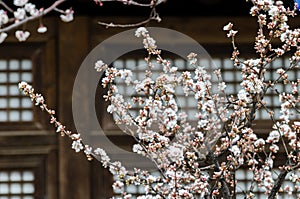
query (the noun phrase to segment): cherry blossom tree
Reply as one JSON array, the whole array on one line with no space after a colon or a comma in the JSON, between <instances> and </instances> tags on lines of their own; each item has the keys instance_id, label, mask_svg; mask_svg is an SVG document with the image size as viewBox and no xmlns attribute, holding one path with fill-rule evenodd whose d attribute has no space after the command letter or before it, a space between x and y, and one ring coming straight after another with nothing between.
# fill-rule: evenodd
<instances>
[{"instance_id":1,"label":"cherry blossom tree","mask_svg":"<svg viewBox=\"0 0 300 199\"><path fill-rule=\"evenodd\" d=\"M48 7L47 8L43 7L38 8L34 3L32 3L28 0L14 0L13 4L8 1L0 1L0 6L3 8L0 8L0 44L4 41L8 35L8 32L16 29L15 33L15 37L21 42L26 41L30 35L29 31L20 27L32 20L39 20L39 25L37 28L37 33L43 33L47 32L47 26L43 24L42 17L53 11L60 13L60 19L64 22L71 22L74 18L74 10L71 8L65 10L59 9L60 5L68 0L58 0ZM129 24L119 24L99 22L99 24L109 27L129 27L138 26L147 23L152 20L160 21L161 20L156 10L156 6L165 1L159 0L150 0L145 3L139 3L138 1L130 0L94 0L96 5L103 6L103 2L119 2L128 5L143 7L150 7L151 11L149 17L145 20L137 23Z\"/></svg>"},{"instance_id":2,"label":"cherry blossom tree","mask_svg":"<svg viewBox=\"0 0 300 199\"><path fill-rule=\"evenodd\" d=\"M116 123L125 125L124 132L132 136L136 141L132 151L153 160L159 171L160 175L156 176L145 170L138 169L128 170L118 161L112 161L105 151L100 148L93 148L86 144L79 134L66 130L65 126L59 122L55 116L55 111L48 108L42 95L35 92L33 88L25 82L19 83L19 88L34 101L34 103L49 114L51 118L50 122L56 126L56 131L63 136L68 136L73 140L72 147L76 152L83 151L89 160L95 157L117 178L113 184L113 188L123 191L125 186L131 184L145 187L145 194L137 198L234 198L236 187L239 183L235 176L236 171L244 168L253 174L250 184L243 192L245 198L256 198L255 188L259 187L264 193L266 197L272 199L277 197L280 191L300 198L299 190L300 148L300 122L291 120L292 116L299 114L299 96L300 78L296 81L291 81L287 72L297 69L300 58L300 29L289 27L289 18L295 17L298 5L293 9L285 8L282 1L266 0L252 0L253 5L250 11L251 16L257 17L258 29L254 45L257 57L250 59L242 60L235 39L238 32L232 23L228 23L224 28L232 43L233 50L231 59L242 77L241 88L236 95L227 95L226 84L222 79L222 71L217 69L214 73L218 80L218 92L214 92L212 88L212 76L207 71L207 66L199 65L197 55L192 52L187 56L190 65L194 67L193 71L178 72L178 68L171 65L170 61L164 59L158 46L146 28L141 27L136 30L136 36L141 38L148 55L145 60L148 66L143 80L134 80L132 71L109 66L100 60L95 65L95 70L106 73L101 85L109 90L104 97L110 104L106 111L116 115ZM190 123L187 118L188 113L181 110L177 102L175 88L182 87L186 96L192 96L196 99L198 112L195 116L197 125ZM269 119L273 124L272 129L265 138L254 130L254 125L257 111L263 111L268 113ZM266 74L270 68L270 63L284 56L289 56L289 67L277 67L277 76L270 80L266 79ZM118 90L118 85L114 83L117 78L123 80L128 86L132 86L138 95L127 101ZM281 103L280 116L276 116L265 97L271 90ZM154 69L153 58L163 71L158 77L154 77L152 70ZM279 92L277 87L283 84L289 86L290 90L285 92ZM137 116L133 116L130 111L135 103L139 108ZM279 151L283 151L285 161L273 164L280 156ZM290 181L294 186L283 186L284 181ZM123 192L122 198L131 198L130 194Z\"/></svg>"}]
</instances>

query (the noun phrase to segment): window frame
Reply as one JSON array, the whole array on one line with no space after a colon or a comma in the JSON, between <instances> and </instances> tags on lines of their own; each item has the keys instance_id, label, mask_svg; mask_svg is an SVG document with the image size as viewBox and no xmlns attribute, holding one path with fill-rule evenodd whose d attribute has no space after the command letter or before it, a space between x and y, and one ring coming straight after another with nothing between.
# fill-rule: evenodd
<instances>
[{"instance_id":1,"label":"window frame","mask_svg":"<svg viewBox=\"0 0 300 199\"><path fill-rule=\"evenodd\" d=\"M0 51L1 55L0 59L9 60L19 60L26 59L32 62L32 85L38 92L43 86L44 81L42 76L44 75L42 67L44 67L44 54L42 53L44 50L44 43L27 43L25 44L11 43L4 44L0 46ZM3 131L20 131L37 130L41 130L41 124L45 122L45 116L43 116L37 108L36 109L33 102L32 104L32 111L33 117L32 121L8 121L0 122L0 134L2 130ZM10 52L14 52L13 54ZM51 75L53 74L48 74ZM20 96L15 96L18 97Z\"/></svg>"}]
</instances>

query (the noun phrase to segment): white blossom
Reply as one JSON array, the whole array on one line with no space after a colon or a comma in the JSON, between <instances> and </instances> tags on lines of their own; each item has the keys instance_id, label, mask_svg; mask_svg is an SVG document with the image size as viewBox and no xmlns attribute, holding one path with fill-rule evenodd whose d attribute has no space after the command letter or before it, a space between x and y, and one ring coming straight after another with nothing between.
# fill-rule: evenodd
<instances>
[{"instance_id":1,"label":"white blossom","mask_svg":"<svg viewBox=\"0 0 300 199\"><path fill-rule=\"evenodd\" d=\"M4 41L7 37L8 36L7 33L3 32L1 32L0 35L0 43L3 43Z\"/></svg>"},{"instance_id":2,"label":"white blossom","mask_svg":"<svg viewBox=\"0 0 300 199\"><path fill-rule=\"evenodd\" d=\"M14 5L17 6L21 7L25 5L28 1L29 0L14 0Z\"/></svg>"},{"instance_id":3,"label":"white blossom","mask_svg":"<svg viewBox=\"0 0 300 199\"><path fill-rule=\"evenodd\" d=\"M139 27L135 32L135 36L138 37L144 36L145 37L148 32L146 28L144 27Z\"/></svg>"},{"instance_id":4,"label":"white blossom","mask_svg":"<svg viewBox=\"0 0 300 199\"><path fill-rule=\"evenodd\" d=\"M175 161L180 161L184 158L183 153L183 149L178 145L171 145L168 149L168 156L172 161L177 162Z\"/></svg>"},{"instance_id":5,"label":"white blossom","mask_svg":"<svg viewBox=\"0 0 300 199\"><path fill-rule=\"evenodd\" d=\"M68 9L63 13L65 14L61 14L60 17L63 22L69 22L73 21L74 17L74 15L73 17L74 11L72 9Z\"/></svg>"},{"instance_id":6,"label":"white blossom","mask_svg":"<svg viewBox=\"0 0 300 199\"><path fill-rule=\"evenodd\" d=\"M30 36L30 32L28 31L17 30L15 33L16 38L21 42L24 41L26 41L29 36Z\"/></svg>"},{"instance_id":7,"label":"white blossom","mask_svg":"<svg viewBox=\"0 0 300 199\"><path fill-rule=\"evenodd\" d=\"M37 29L38 34L39 33L43 33L47 32L47 27L42 25Z\"/></svg>"},{"instance_id":8,"label":"white blossom","mask_svg":"<svg viewBox=\"0 0 300 199\"><path fill-rule=\"evenodd\" d=\"M25 10L29 13L33 12L35 10L36 6L34 4L30 3L26 3L24 7Z\"/></svg>"},{"instance_id":9,"label":"white blossom","mask_svg":"<svg viewBox=\"0 0 300 199\"><path fill-rule=\"evenodd\" d=\"M280 133L276 130L274 130L270 132L268 137L266 141L266 142L271 143L277 143L278 142L280 138Z\"/></svg>"},{"instance_id":10,"label":"white blossom","mask_svg":"<svg viewBox=\"0 0 300 199\"><path fill-rule=\"evenodd\" d=\"M230 31L232 29L233 25L230 21L228 24L223 27L223 30L226 31Z\"/></svg>"},{"instance_id":11,"label":"white blossom","mask_svg":"<svg viewBox=\"0 0 300 199\"><path fill-rule=\"evenodd\" d=\"M72 144L72 149L76 150L74 151L77 152L81 152L79 151L83 150L84 147L83 146L80 140L74 140Z\"/></svg>"},{"instance_id":12,"label":"white blossom","mask_svg":"<svg viewBox=\"0 0 300 199\"><path fill-rule=\"evenodd\" d=\"M1 26L8 23L9 19L6 11L2 10L0 10L0 26Z\"/></svg>"},{"instance_id":13,"label":"white blossom","mask_svg":"<svg viewBox=\"0 0 300 199\"><path fill-rule=\"evenodd\" d=\"M17 11L14 12L14 15L17 20L21 20L25 19L26 13L25 9L23 8L18 8Z\"/></svg>"}]
</instances>

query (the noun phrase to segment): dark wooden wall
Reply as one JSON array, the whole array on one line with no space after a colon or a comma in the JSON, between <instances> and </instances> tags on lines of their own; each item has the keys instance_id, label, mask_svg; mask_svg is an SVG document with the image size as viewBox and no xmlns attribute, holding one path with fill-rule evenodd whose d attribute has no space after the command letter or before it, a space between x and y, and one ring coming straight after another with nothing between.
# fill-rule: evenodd
<instances>
[{"instance_id":1,"label":"dark wooden wall","mask_svg":"<svg viewBox=\"0 0 300 199\"><path fill-rule=\"evenodd\" d=\"M88 162L84 155L75 153L71 148L71 142L65 137L59 137L55 132L55 128L48 124L48 118L46 114L36 110L36 114L39 118L38 128L34 130L19 131L9 131L0 125L0 167L8 166L12 167L22 163L35 166L42 169L41 177L44 176L44 195L39 198L56 199L93 199L106 198L110 197L112 193L111 186L111 177L105 169L96 161ZM32 31L33 34L25 45L32 46L39 44L38 50L42 58L40 69L41 73L39 80L39 84L35 83L39 92L44 94L50 107L55 108L60 121L67 125L68 130L76 131L72 117L72 94L73 84L79 67L86 56L97 44L109 37L123 30L124 29L107 29L98 25L96 18L82 17L76 17L74 22L66 24L61 22L56 18L49 18L45 20L45 25L49 27L49 32L44 35L35 34L36 23L33 23L28 26ZM203 44L215 44L222 45L229 49L231 48L230 40L226 36L222 29L229 21L235 22L235 26L239 31L237 41L239 43L251 45L256 31L256 26L255 19L244 17L235 18L217 17L207 17L197 18L187 17L183 18L167 17L160 23L151 23L150 25L174 29L188 35ZM113 134L112 138L125 148L128 144L128 138L120 134ZM120 21L125 23L138 20L137 18L124 18ZM16 44L16 39L10 36L6 42L10 44ZM115 19L107 17L105 21L112 21Z\"/></svg>"}]
</instances>

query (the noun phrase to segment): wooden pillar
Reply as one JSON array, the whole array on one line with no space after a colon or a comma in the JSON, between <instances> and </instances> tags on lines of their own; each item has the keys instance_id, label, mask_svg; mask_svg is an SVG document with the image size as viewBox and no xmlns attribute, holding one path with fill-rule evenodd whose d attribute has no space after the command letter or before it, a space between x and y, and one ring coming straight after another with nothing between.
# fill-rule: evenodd
<instances>
[{"instance_id":1,"label":"wooden pillar","mask_svg":"<svg viewBox=\"0 0 300 199\"><path fill-rule=\"evenodd\" d=\"M76 17L74 21L70 23L66 23L60 22L58 26L58 48L59 58L58 69L59 73L58 88L59 120L68 125L67 127L72 130L75 131L72 118L72 93L73 85L77 72L77 70L80 66L83 60L88 53L89 47L89 19L86 17ZM59 150L59 199L87 199L91 198L90 193L90 164L82 153L76 153L71 147L71 141L65 137L61 137L58 144Z\"/></svg>"}]
</instances>

